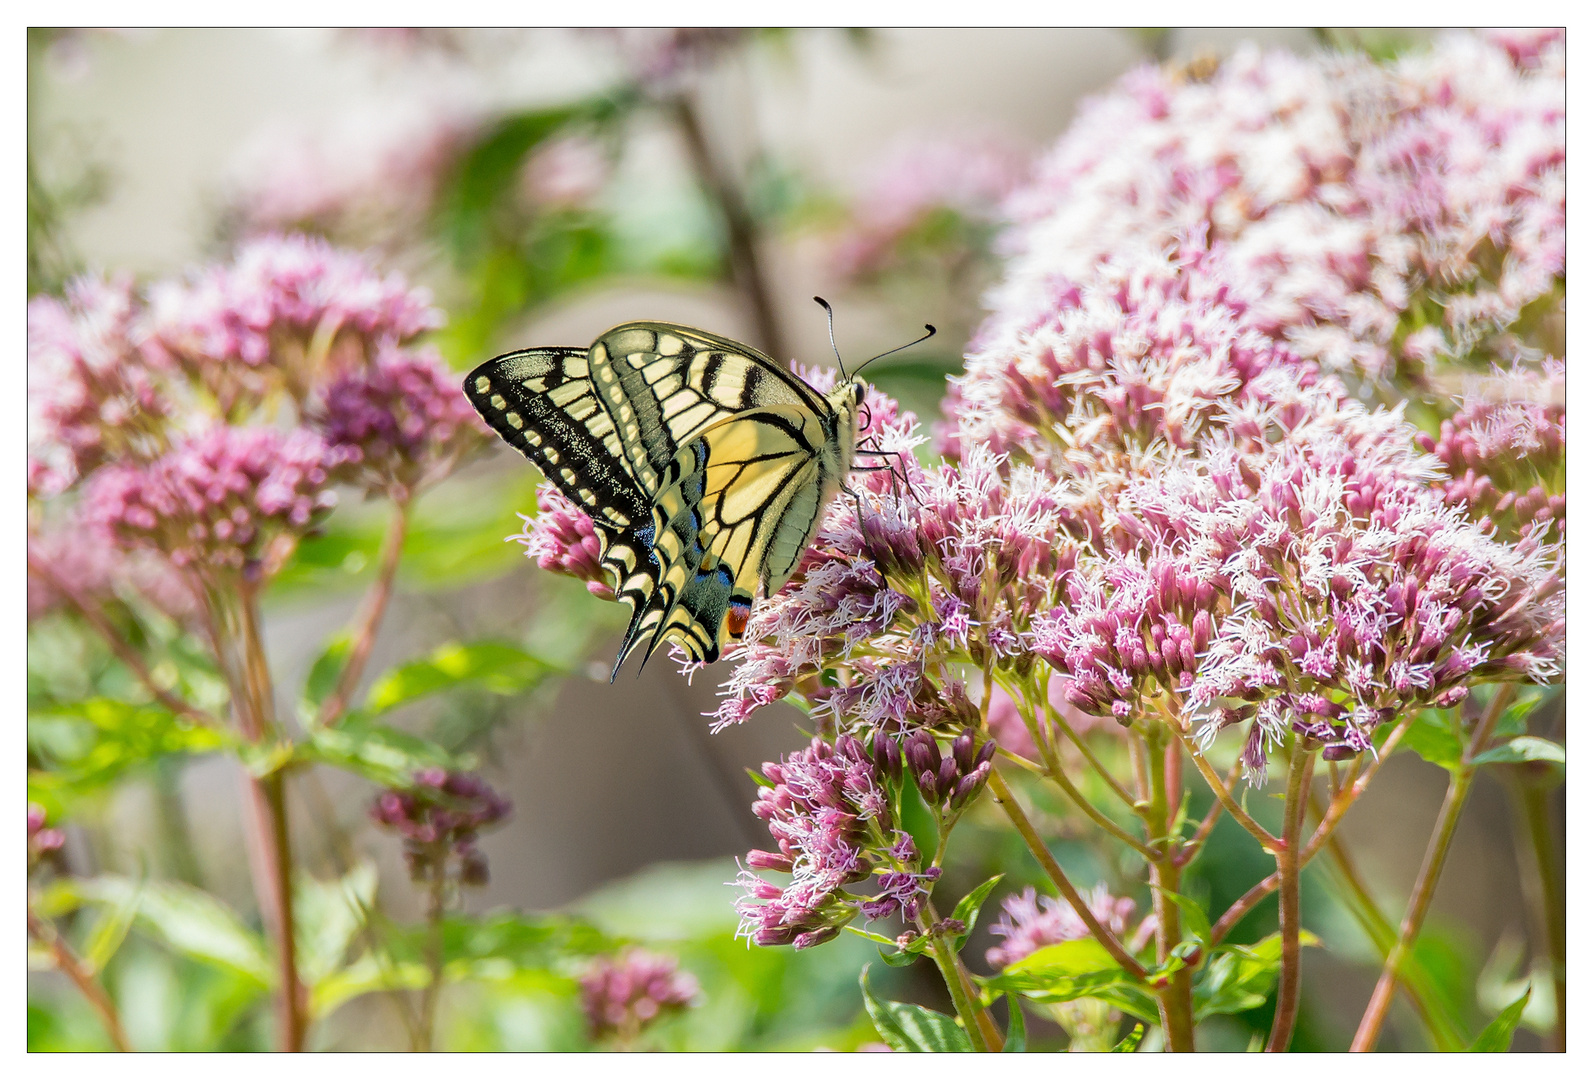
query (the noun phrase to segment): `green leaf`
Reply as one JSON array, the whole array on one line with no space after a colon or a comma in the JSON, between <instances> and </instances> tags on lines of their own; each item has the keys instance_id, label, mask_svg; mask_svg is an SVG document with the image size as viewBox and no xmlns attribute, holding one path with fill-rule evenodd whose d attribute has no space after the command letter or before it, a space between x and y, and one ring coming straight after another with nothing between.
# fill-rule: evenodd
<instances>
[{"instance_id":1,"label":"green leaf","mask_svg":"<svg viewBox=\"0 0 1593 1080\"><path fill-rule=\"evenodd\" d=\"M103 876L91 879L74 879L61 883L59 902L69 899L119 908L136 896L136 925L177 953L211 966L219 967L247 977L262 988L270 986L276 977L264 938L247 927L232 909L210 894L176 882L139 882L116 876Z\"/></svg>"},{"instance_id":2,"label":"green leaf","mask_svg":"<svg viewBox=\"0 0 1593 1080\"><path fill-rule=\"evenodd\" d=\"M1027 1042L1026 1023L1021 1004L1021 998L1014 994L1007 994L1007 1001L1009 1016L1009 1023L1002 1051L1008 1053L1021 1053L1026 1051Z\"/></svg>"},{"instance_id":3,"label":"green leaf","mask_svg":"<svg viewBox=\"0 0 1593 1080\"><path fill-rule=\"evenodd\" d=\"M1518 736L1505 743L1491 748L1473 759L1473 764L1514 764L1533 761L1549 762L1564 767L1565 763L1565 750L1563 746L1548 740L1531 736Z\"/></svg>"},{"instance_id":4,"label":"green leaf","mask_svg":"<svg viewBox=\"0 0 1593 1080\"><path fill-rule=\"evenodd\" d=\"M341 879L324 882L303 874L297 880L295 890L295 931L300 977L312 990L342 967L345 956L373 906L376 894L377 876L375 864L365 861L356 865Z\"/></svg>"},{"instance_id":5,"label":"green leaf","mask_svg":"<svg viewBox=\"0 0 1593 1080\"><path fill-rule=\"evenodd\" d=\"M1275 933L1250 946L1219 946L1216 955L1205 968L1194 987L1195 1018L1198 1022L1210 1016L1240 1013L1263 1005L1275 985L1281 961L1281 936ZM1300 937L1302 947L1318 945L1321 939L1302 929Z\"/></svg>"},{"instance_id":6,"label":"green leaf","mask_svg":"<svg viewBox=\"0 0 1593 1080\"><path fill-rule=\"evenodd\" d=\"M1057 1003L1086 998L1103 1000L1132 1015L1151 1023L1157 1022L1158 1014L1156 999L1145 987L1120 967L1100 943L1090 937L1048 946L1009 966L1000 975L975 980L989 990L1017 992L1037 1002Z\"/></svg>"},{"instance_id":7,"label":"green leaf","mask_svg":"<svg viewBox=\"0 0 1593 1080\"><path fill-rule=\"evenodd\" d=\"M875 997L868 985L868 965L859 976L866 1009L882 1039L895 1050L902 1052L972 1052L972 1045L967 1035L951 1017L920 1006L883 1000Z\"/></svg>"},{"instance_id":8,"label":"green leaf","mask_svg":"<svg viewBox=\"0 0 1593 1080\"><path fill-rule=\"evenodd\" d=\"M1420 712L1410 726L1402 740L1402 745L1407 747L1429 762L1451 771L1459 767L1463 748L1455 731L1450 710L1441 711L1429 709Z\"/></svg>"},{"instance_id":9,"label":"green leaf","mask_svg":"<svg viewBox=\"0 0 1593 1080\"><path fill-rule=\"evenodd\" d=\"M1531 987L1527 991L1489 1024L1468 1049L1469 1052L1509 1052L1514 1032L1519 1023L1531 996Z\"/></svg>"},{"instance_id":10,"label":"green leaf","mask_svg":"<svg viewBox=\"0 0 1593 1080\"><path fill-rule=\"evenodd\" d=\"M101 972L120 947L135 919L142 896L142 881L137 887L128 892L120 902L106 905L94 925L82 950L84 959L92 971Z\"/></svg>"},{"instance_id":11,"label":"green leaf","mask_svg":"<svg viewBox=\"0 0 1593 1080\"><path fill-rule=\"evenodd\" d=\"M331 637L313 663L306 678L301 697L299 711L301 719L308 725L317 722L321 708L334 689L352 651L352 637L346 632L340 632Z\"/></svg>"},{"instance_id":12,"label":"green leaf","mask_svg":"<svg viewBox=\"0 0 1593 1080\"><path fill-rule=\"evenodd\" d=\"M358 713L336 727L312 729L308 740L297 745L294 750L296 760L322 763L359 775L380 786L404 788L413 784L416 772L433 767L451 770L462 764L436 743L373 721Z\"/></svg>"},{"instance_id":13,"label":"green leaf","mask_svg":"<svg viewBox=\"0 0 1593 1080\"><path fill-rule=\"evenodd\" d=\"M960 900L956 906L951 917L964 923L966 929L952 940L953 951L960 951L973 931L982 905L1003 875L998 874L984 882Z\"/></svg>"},{"instance_id":14,"label":"green leaf","mask_svg":"<svg viewBox=\"0 0 1593 1080\"><path fill-rule=\"evenodd\" d=\"M106 697L98 697L68 705L30 712L27 723L28 747L33 762L42 766L49 778L39 782L55 789L56 807L97 791L159 758L213 753L235 744L229 734L190 722L157 705L141 705Z\"/></svg>"},{"instance_id":15,"label":"green leaf","mask_svg":"<svg viewBox=\"0 0 1593 1080\"><path fill-rule=\"evenodd\" d=\"M1157 886L1153 886L1176 905L1183 914L1189 929L1205 949L1209 950L1212 946L1212 929L1209 919L1201 905L1191 898Z\"/></svg>"},{"instance_id":16,"label":"green leaf","mask_svg":"<svg viewBox=\"0 0 1593 1080\"><path fill-rule=\"evenodd\" d=\"M1143 1040L1147 1031L1146 1024L1136 1024L1134 1028L1113 1047L1111 1053L1132 1053L1136 1051Z\"/></svg>"},{"instance_id":17,"label":"green leaf","mask_svg":"<svg viewBox=\"0 0 1593 1080\"><path fill-rule=\"evenodd\" d=\"M495 694L508 695L521 693L535 686L555 670L551 664L510 642L489 640L469 643L449 643L439 647L428 658L404 664L389 670L376 680L362 709L374 716L424 696L474 683Z\"/></svg>"}]
</instances>

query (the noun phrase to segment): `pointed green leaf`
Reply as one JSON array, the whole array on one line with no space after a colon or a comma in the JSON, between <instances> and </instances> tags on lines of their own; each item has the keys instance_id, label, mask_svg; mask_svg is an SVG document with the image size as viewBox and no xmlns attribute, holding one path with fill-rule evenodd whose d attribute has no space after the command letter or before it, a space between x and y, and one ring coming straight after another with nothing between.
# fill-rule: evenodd
<instances>
[{"instance_id":1,"label":"pointed green leaf","mask_svg":"<svg viewBox=\"0 0 1593 1080\"><path fill-rule=\"evenodd\" d=\"M868 984L868 965L859 976L866 1009L882 1039L895 1050L903 1052L972 1052L972 1046L968 1037L951 1017L920 1006L883 1000L875 997Z\"/></svg>"},{"instance_id":2,"label":"pointed green leaf","mask_svg":"<svg viewBox=\"0 0 1593 1080\"><path fill-rule=\"evenodd\" d=\"M232 909L211 895L193 887L173 882L137 882L117 876L103 876L92 879L75 879L64 886L83 901L117 907L127 903L130 896L137 895L136 925L176 952L209 965L223 968L248 977L262 988L272 985L276 976L264 938L247 927Z\"/></svg>"},{"instance_id":3,"label":"pointed green leaf","mask_svg":"<svg viewBox=\"0 0 1593 1080\"><path fill-rule=\"evenodd\" d=\"M1518 736L1479 755L1472 760L1476 764L1512 764L1533 761L1549 762L1564 767L1565 763L1565 750L1563 746L1548 740L1531 736Z\"/></svg>"},{"instance_id":4,"label":"pointed green leaf","mask_svg":"<svg viewBox=\"0 0 1593 1080\"><path fill-rule=\"evenodd\" d=\"M1451 771L1460 766L1462 747L1454 728L1450 710L1424 710L1414 719L1403 738L1401 745L1410 749L1429 762Z\"/></svg>"},{"instance_id":5,"label":"pointed green leaf","mask_svg":"<svg viewBox=\"0 0 1593 1080\"><path fill-rule=\"evenodd\" d=\"M102 972L123 942L138 912L139 903L142 897L142 880L136 887L128 892L118 903L107 904L97 920L83 948L83 956L92 971Z\"/></svg>"},{"instance_id":6,"label":"pointed green leaf","mask_svg":"<svg viewBox=\"0 0 1593 1080\"><path fill-rule=\"evenodd\" d=\"M339 632L331 637L314 661L306 678L301 697L299 711L301 720L308 724L317 722L321 708L327 698L332 692L346 664L352 648L352 637L346 632Z\"/></svg>"},{"instance_id":7,"label":"pointed green leaf","mask_svg":"<svg viewBox=\"0 0 1593 1080\"><path fill-rule=\"evenodd\" d=\"M489 640L469 643L449 643L439 647L427 658L400 665L384 673L373 685L364 705L366 713L376 715L430 694L454 689L466 685L476 685L495 694L512 695L531 689L556 670L552 665L511 642Z\"/></svg>"},{"instance_id":8,"label":"pointed green leaf","mask_svg":"<svg viewBox=\"0 0 1593 1080\"><path fill-rule=\"evenodd\" d=\"M1027 1040L1026 1023L1021 1004L1021 998L1014 994L1007 994L1007 1001L1009 1016L1008 1027L1002 1051L1008 1053L1026 1053Z\"/></svg>"},{"instance_id":9,"label":"pointed green leaf","mask_svg":"<svg viewBox=\"0 0 1593 1080\"><path fill-rule=\"evenodd\" d=\"M306 875L300 876L295 886L295 929L300 977L312 989L339 969L375 900L377 876L374 864L366 861L355 865L341 880L321 881Z\"/></svg>"},{"instance_id":10,"label":"pointed green leaf","mask_svg":"<svg viewBox=\"0 0 1593 1080\"><path fill-rule=\"evenodd\" d=\"M1526 992L1488 1025L1468 1049L1469 1052L1509 1052L1515 1030L1519 1023L1531 996L1530 985Z\"/></svg>"},{"instance_id":11,"label":"pointed green leaf","mask_svg":"<svg viewBox=\"0 0 1593 1080\"><path fill-rule=\"evenodd\" d=\"M1212 928L1208 917L1202 907L1191 898L1172 891L1153 886L1176 905L1184 916L1188 928L1208 951L1212 945Z\"/></svg>"},{"instance_id":12,"label":"pointed green leaf","mask_svg":"<svg viewBox=\"0 0 1593 1080\"><path fill-rule=\"evenodd\" d=\"M960 951L973 931L983 903L1003 876L999 874L984 882L964 897L956 906L951 917L964 923L966 929L954 938L952 944L953 950Z\"/></svg>"},{"instance_id":13,"label":"pointed green leaf","mask_svg":"<svg viewBox=\"0 0 1593 1080\"><path fill-rule=\"evenodd\" d=\"M362 714L356 714L335 727L311 729L309 739L293 748L296 759L327 764L363 777L379 786L403 788L413 784L416 771L431 767L453 769L464 764L433 742L370 720Z\"/></svg>"},{"instance_id":14,"label":"pointed green leaf","mask_svg":"<svg viewBox=\"0 0 1593 1080\"><path fill-rule=\"evenodd\" d=\"M1132 1053L1136 1051L1143 1040L1147 1030L1146 1024L1135 1024L1137 1025L1113 1047L1111 1053Z\"/></svg>"}]
</instances>

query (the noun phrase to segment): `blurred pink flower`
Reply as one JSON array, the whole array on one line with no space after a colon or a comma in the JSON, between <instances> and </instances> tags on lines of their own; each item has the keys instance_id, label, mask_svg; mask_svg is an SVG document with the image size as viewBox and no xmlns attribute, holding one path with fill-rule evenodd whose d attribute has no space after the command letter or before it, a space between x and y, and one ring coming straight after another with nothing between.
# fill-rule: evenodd
<instances>
[{"instance_id":1,"label":"blurred pink flower","mask_svg":"<svg viewBox=\"0 0 1593 1080\"><path fill-rule=\"evenodd\" d=\"M1050 945L1090 937L1090 931L1072 907L1052 896L1037 896L1034 887L1026 887L1021 893L1006 897L1002 903L1002 915L989 929L993 935L1004 940L1003 944L989 949L986 954L987 963L998 971ZM1136 907L1133 899L1113 897L1104 884L1099 884L1085 897L1091 914L1114 935L1126 935ZM1155 916L1151 915L1142 920L1135 931L1131 952L1143 944L1156 927Z\"/></svg>"},{"instance_id":2,"label":"blurred pink flower","mask_svg":"<svg viewBox=\"0 0 1593 1080\"><path fill-rule=\"evenodd\" d=\"M630 948L616 957L604 957L595 961L580 979L581 999L592 1038L597 1040L615 1034L632 1039L644 1028L658 1019L693 1005L700 994L698 982L691 974L679 971L676 959Z\"/></svg>"},{"instance_id":3,"label":"blurred pink flower","mask_svg":"<svg viewBox=\"0 0 1593 1080\"><path fill-rule=\"evenodd\" d=\"M240 428L217 424L179 440L166 454L147 465L117 464L104 467L93 476L85 493L88 516L128 549L145 548L159 553L177 567L210 572L257 569L273 536L302 534L337 501L329 486L332 472L346 459L347 451L330 447L314 433L300 430L285 434L273 428Z\"/></svg>"},{"instance_id":4,"label":"blurred pink flower","mask_svg":"<svg viewBox=\"0 0 1593 1080\"><path fill-rule=\"evenodd\" d=\"M1028 155L1016 146L991 135L934 135L899 140L884 153L848 210L848 220L830 256L839 275L856 279L878 274L911 257L913 238L953 259L978 254L979 238L967 233L968 228L989 227L998 219L1001 205L1027 174ZM938 234L930 235L940 215L948 217Z\"/></svg>"}]
</instances>

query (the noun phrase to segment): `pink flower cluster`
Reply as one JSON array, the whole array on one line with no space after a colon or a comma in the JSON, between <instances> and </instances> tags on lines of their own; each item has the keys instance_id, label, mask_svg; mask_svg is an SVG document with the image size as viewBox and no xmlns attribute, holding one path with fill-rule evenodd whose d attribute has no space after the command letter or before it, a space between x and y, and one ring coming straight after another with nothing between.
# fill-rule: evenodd
<instances>
[{"instance_id":1,"label":"pink flower cluster","mask_svg":"<svg viewBox=\"0 0 1593 1080\"><path fill-rule=\"evenodd\" d=\"M1172 68L1140 68L1081 109L1079 119L1039 168L1038 180L1008 205L1018 225L1003 241L1012 257L970 364L970 381L1022 351L1033 324L1055 310L1059 292L1092 282L1100 262L1127 249L1155 250L1194 234L1228 250L1236 283L1257 300L1246 322L1327 369L1384 378L1398 374L1423 379L1437 363L1563 351L1565 83L1563 38L1537 39L1525 64L1526 51L1473 35L1453 35L1387 65L1348 55L1305 57L1240 48L1205 79Z\"/></svg>"},{"instance_id":2,"label":"pink flower cluster","mask_svg":"<svg viewBox=\"0 0 1593 1080\"><path fill-rule=\"evenodd\" d=\"M742 918L738 934L760 945L792 944L800 950L832 939L860 914L872 920L898 914L910 920L917 915L940 869L920 869L920 856L911 837L895 825L885 784L888 777L901 778L904 752L895 740L881 734L874 739L872 751L854 737L841 736L833 745L817 737L806 750L762 767L768 786L761 788L752 812L768 824L777 850L750 852L737 882L746 892L736 906ZM756 875L754 869L790 874L790 882L782 887ZM872 879L875 893L856 897L843 889ZM957 779L957 763L952 759L952 787Z\"/></svg>"},{"instance_id":3,"label":"pink flower cluster","mask_svg":"<svg viewBox=\"0 0 1593 1080\"><path fill-rule=\"evenodd\" d=\"M129 282L84 278L69 286L65 299L37 298L29 305L29 411L30 565L30 613L38 614L65 598L108 599L124 584L169 612L192 611L197 574L270 573L336 500L333 484L354 480L370 490L405 498L447 474L464 454L486 443L486 432L440 357L411 347L414 336L442 320L423 292L378 271L362 257L306 237L265 237L244 244L233 261L196 270L184 280L156 282L142 295ZM178 574L152 572L148 556L157 556Z\"/></svg>"},{"instance_id":4,"label":"pink flower cluster","mask_svg":"<svg viewBox=\"0 0 1593 1080\"><path fill-rule=\"evenodd\" d=\"M620 955L598 959L580 979L581 1001L593 1040L613 1035L632 1038L648 1025L673 1012L678 1012L694 1004L700 992L699 984L691 974L679 971L676 959L636 949L628 949Z\"/></svg>"},{"instance_id":5,"label":"pink flower cluster","mask_svg":"<svg viewBox=\"0 0 1593 1080\"><path fill-rule=\"evenodd\" d=\"M468 400L459 391L456 378L436 353L403 351L386 344L371 364L339 372L323 387L310 407L310 422L331 446L346 450L351 463L346 470L369 491L392 493L401 498L448 473L462 457L480 446L490 433Z\"/></svg>"},{"instance_id":6,"label":"pink flower cluster","mask_svg":"<svg viewBox=\"0 0 1593 1080\"><path fill-rule=\"evenodd\" d=\"M614 599L614 589L600 563L601 543L589 516L550 484L545 484L537 490L538 514L535 518L520 514L523 525L522 532L505 539L524 544L528 558L534 559L541 568L574 577L585 582L589 591L602 599Z\"/></svg>"},{"instance_id":7,"label":"pink flower cluster","mask_svg":"<svg viewBox=\"0 0 1593 1080\"><path fill-rule=\"evenodd\" d=\"M124 548L153 548L179 567L244 569L258 563L274 534L302 534L316 517L336 504L336 496L329 488L331 474L347 457L309 431L282 432L273 428L245 428L216 424L178 441L169 452L149 464L120 464L104 467L90 481L85 497L93 517Z\"/></svg>"},{"instance_id":8,"label":"pink flower cluster","mask_svg":"<svg viewBox=\"0 0 1593 1080\"><path fill-rule=\"evenodd\" d=\"M30 870L42 859L64 846L66 836L59 830L47 826L47 814L43 807L30 801L27 808L28 826L28 865Z\"/></svg>"},{"instance_id":9,"label":"pink flower cluster","mask_svg":"<svg viewBox=\"0 0 1593 1080\"><path fill-rule=\"evenodd\" d=\"M1564 364L1550 361L1534 372L1518 368L1481 382L1453 416L1442 422L1438 439L1422 434L1417 441L1443 461L1449 475L1441 483L1447 500L1502 531L1517 535L1538 524L1551 523L1562 536L1565 522L1565 437Z\"/></svg>"},{"instance_id":10,"label":"pink flower cluster","mask_svg":"<svg viewBox=\"0 0 1593 1080\"><path fill-rule=\"evenodd\" d=\"M1007 897L1002 903L1003 915L989 928L992 934L1004 940L1004 944L987 949L986 958L992 969L1000 970L1050 945L1089 937L1091 933L1073 908L1055 897L1037 896L1034 887L1027 887L1019 894ZM1113 897L1104 885L1098 885L1086 898L1090 911L1101 924L1118 936L1126 935L1136 907L1133 899ZM1141 921L1128 948L1136 952L1155 930L1156 920L1154 914Z\"/></svg>"},{"instance_id":11,"label":"pink flower cluster","mask_svg":"<svg viewBox=\"0 0 1593 1080\"><path fill-rule=\"evenodd\" d=\"M103 463L129 454L148 453L157 448L172 407L157 389L159 373L137 347L142 334L133 287L129 281L84 277L69 284L65 300L40 295L28 304L28 384L29 492L45 498L56 496Z\"/></svg>"}]
</instances>

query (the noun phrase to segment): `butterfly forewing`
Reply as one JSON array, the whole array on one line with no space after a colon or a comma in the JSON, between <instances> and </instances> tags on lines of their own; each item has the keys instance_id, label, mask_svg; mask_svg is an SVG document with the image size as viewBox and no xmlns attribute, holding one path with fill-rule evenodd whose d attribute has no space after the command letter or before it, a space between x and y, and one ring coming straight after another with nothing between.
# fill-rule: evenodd
<instances>
[{"instance_id":1,"label":"butterfly forewing","mask_svg":"<svg viewBox=\"0 0 1593 1080\"><path fill-rule=\"evenodd\" d=\"M602 562L633 615L614 671L639 646L650 656L666 640L677 639L696 660L713 661L727 642L741 637L757 590L775 591L788 579L850 463L855 435L845 392L824 397L762 354L744 345L687 327L653 322L624 324L602 335L588 350L549 347L508 354L483 365L467 378L466 393L496 431L540 467L559 490L589 514L604 545Z\"/></svg>"}]
</instances>

